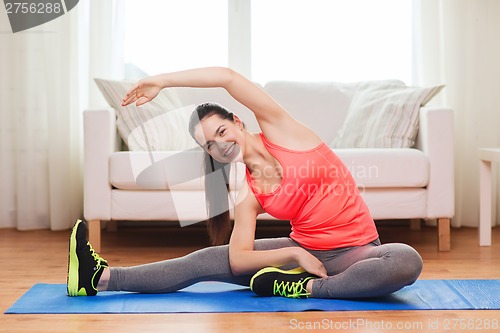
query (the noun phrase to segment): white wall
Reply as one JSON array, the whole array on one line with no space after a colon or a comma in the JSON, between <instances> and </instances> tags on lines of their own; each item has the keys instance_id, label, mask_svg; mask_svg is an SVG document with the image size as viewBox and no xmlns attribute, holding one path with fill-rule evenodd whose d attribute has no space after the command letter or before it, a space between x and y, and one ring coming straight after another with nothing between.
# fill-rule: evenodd
<instances>
[{"instance_id":1,"label":"white wall","mask_svg":"<svg viewBox=\"0 0 500 333\"><path fill-rule=\"evenodd\" d=\"M479 215L479 166L476 152L479 147L500 147L500 1L492 0L449 0L440 2L443 17L442 32L441 72L447 86L445 93L445 102L455 109L456 142L456 212L455 225L470 226L477 226ZM497 214L497 224L500 224L500 214ZM494 206L500 206L499 200Z\"/></svg>"}]
</instances>

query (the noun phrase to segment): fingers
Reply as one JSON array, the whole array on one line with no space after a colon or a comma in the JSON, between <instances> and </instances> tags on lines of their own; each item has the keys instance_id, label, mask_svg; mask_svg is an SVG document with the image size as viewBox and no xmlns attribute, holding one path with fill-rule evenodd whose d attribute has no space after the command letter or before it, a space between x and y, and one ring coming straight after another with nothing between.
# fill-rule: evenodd
<instances>
[{"instance_id":1,"label":"fingers","mask_svg":"<svg viewBox=\"0 0 500 333\"><path fill-rule=\"evenodd\" d=\"M136 105L138 106L143 104L150 100L149 99L145 97L140 97L140 99L138 94L131 93L133 94L129 96L125 96L122 101L122 106L126 106L131 104L135 102L137 102Z\"/></svg>"},{"instance_id":2,"label":"fingers","mask_svg":"<svg viewBox=\"0 0 500 333\"><path fill-rule=\"evenodd\" d=\"M318 276L320 278L324 278L329 277L325 268L321 263L320 265L316 265L312 267L303 267L302 265L302 268L311 274Z\"/></svg>"},{"instance_id":3,"label":"fingers","mask_svg":"<svg viewBox=\"0 0 500 333\"><path fill-rule=\"evenodd\" d=\"M314 272L310 272L312 273L322 278L323 278L327 277L327 273L326 269L321 261L316 258L316 263L314 267Z\"/></svg>"},{"instance_id":4,"label":"fingers","mask_svg":"<svg viewBox=\"0 0 500 333\"><path fill-rule=\"evenodd\" d=\"M141 96L139 96L140 86L138 82L136 85L135 85L127 91L122 101L122 106L126 106L134 102Z\"/></svg>"},{"instance_id":5,"label":"fingers","mask_svg":"<svg viewBox=\"0 0 500 333\"><path fill-rule=\"evenodd\" d=\"M308 252L304 250L301 251L299 251L299 255L298 262L300 266L308 272L322 278L328 277L326 269L321 261L317 258Z\"/></svg>"},{"instance_id":6,"label":"fingers","mask_svg":"<svg viewBox=\"0 0 500 333\"><path fill-rule=\"evenodd\" d=\"M322 278L324 278L328 277L326 269L323 266L322 269L321 269L315 274Z\"/></svg>"},{"instance_id":7,"label":"fingers","mask_svg":"<svg viewBox=\"0 0 500 333\"><path fill-rule=\"evenodd\" d=\"M140 106L150 101L150 98L136 94L137 95L132 95L128 97L125 97L122 101L122 106L126 106L130 104L135 102L136 104L136 106Z\"/></svg>"},{"instance_id":8,"label":"fingers","mask_svg":"<svg viewBox=\"0 0 500 333\"><path fill-rule=\"evenodd\" d=\"M125 96L122 101L122 106L126 106L132 103L136 100L136 95L128 92Z\"/></svg>"},{"instance_id":9,"label":"fingers","mask_svg":"<svg viewBox=\"0 0 500 333\"><path fill-rule=\"evenodd\" d=\"M130 98L125 97L122 101L122 106L126 106L134 102L135 100L135 96L133 97L128 97Z\"/></svg>"},{"instance_id":10,"label":"fingers","mask_svg":"<svg viewBox=\"0 0 500 333\"><path fill-rule=\"evenodd\" d=\"M322 264L305 270L308 271L308 272L321 278L325 278L328 277L327 272L324 266Z\"/></svg>"},{"instance_id":11,"label":"fingers","mask_svg":"<svg viewBox=\"0 0 500 333\"><path fill-rule=\"evenodd\" d=\"M304 269L309 273L313 275L315 275L320 278L324 278L328 277L328 273L327 275L326 270L324 267L318 267L306 269L305 267L301 267Z\"/></svg>"},{"instance_id":12,"label":"fingers","mask_svg":"<svg viewBox=\"0 0 500 333\"><path fill-rule=\"evenodd\" d=\"M309 272L316 275L322 278L328 277L326 269L322 263L320 262L317 263L319 264L315 267L313 272Z\"/></svg>"}]
</instances>

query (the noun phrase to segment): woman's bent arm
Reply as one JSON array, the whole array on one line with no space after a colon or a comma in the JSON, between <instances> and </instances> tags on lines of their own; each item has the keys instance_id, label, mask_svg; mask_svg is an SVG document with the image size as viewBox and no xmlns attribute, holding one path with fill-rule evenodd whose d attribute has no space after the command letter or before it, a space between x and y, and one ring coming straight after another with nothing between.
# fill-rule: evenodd
<instances>
[{"instance_id":1,"label":"woman's bent arm","mask_svg":"<svg viewBox=\"0 0 500 333\"><path fill-rule=\"evenodd\" d=\"M260 207L254 195L249 192L248 186L245 182L238 195L238 200L235 212L235 222L229 245L229 256L231 269L235 275L250 274L264 267L273 266L278 267L291 262L295 262L307 271L321 277L326 277L326 270L320 261L304 249L299 247L290 247L272 250L254 251L254 239L256 224L256 217L259 212Z\"/></svg>"}]
</instances>

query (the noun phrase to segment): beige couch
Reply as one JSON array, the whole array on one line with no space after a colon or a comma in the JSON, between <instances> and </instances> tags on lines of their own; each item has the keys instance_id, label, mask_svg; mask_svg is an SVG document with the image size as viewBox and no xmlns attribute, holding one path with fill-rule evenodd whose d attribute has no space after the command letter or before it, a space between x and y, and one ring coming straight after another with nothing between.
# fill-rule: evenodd
<instances>
[{"instance_id":1,"label":"beige couch","mask_svg":"<svg viewBox=\"0 0 500 333\"><path fill-rule=\"evenodd\" d=\"M198 149L183 151L122 151L123 142L117 133L116 122L117 112L113 109L84 111L85 172L84 177L84 217L89 222L90 239L94 247L99 251L101 240L101 221L124 220L149 221L179 221L180 225L190 224L206 219L206 213L201 165L202 152ZM418 114L419 124L416 142L414 148L350 148L334 149L351 171L369 207L374 219L438 219L439 250L446 251L450 249L450 220L454 214L453 113L451 109L439 107L420 107ZM353 91L333 82L286 82L276 81L266 84L263 88L299 120L311 127L328 143L332 142L343 124L351 102ZM241 117L250 131L258 131L258 127L250 111L235 101L222 89L202 89L176 88L175 92L184 105L194 105L209 101L220 103ZM244 165L235 165L231 185L235 192L244 177ZM264 213L258 219L274 219Z\"/></svg>"}]
</instances>

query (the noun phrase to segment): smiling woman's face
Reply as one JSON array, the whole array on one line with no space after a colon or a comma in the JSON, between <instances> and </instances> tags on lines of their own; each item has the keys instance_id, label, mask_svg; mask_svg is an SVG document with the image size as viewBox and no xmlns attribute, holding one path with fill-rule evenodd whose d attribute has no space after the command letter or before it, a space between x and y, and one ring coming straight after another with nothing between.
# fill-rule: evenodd
<instances>
[{"instance_id":1,"label":"smiling woman's face","mask_svg":"<svg viewBox=\"0 0 500 333\"><path fill-rule=\"evenodd\" d=\"M234 115L234 121L227 119L222 119L217 113L202 119L195 129L194 133L194 137L198 144L216 160L222 163L229 163L241 159L241 148L244 141L243 126L240 120Z\"/></svg>"}]
</instances>

